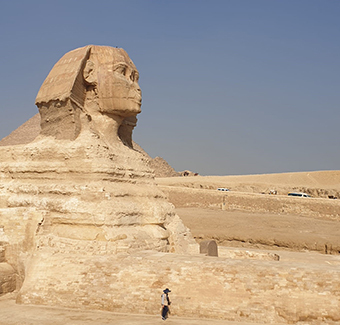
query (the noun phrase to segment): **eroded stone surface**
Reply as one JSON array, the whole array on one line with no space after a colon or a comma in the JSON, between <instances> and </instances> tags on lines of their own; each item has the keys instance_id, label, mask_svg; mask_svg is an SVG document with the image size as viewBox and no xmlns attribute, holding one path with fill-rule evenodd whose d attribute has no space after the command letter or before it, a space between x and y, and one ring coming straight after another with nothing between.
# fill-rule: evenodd
<instances>
[{"instance_id":1,"label":"eroded stone surface","mask_svg":"<svg viewBox=\"0 0 340 325\"><path fill-rule=\"evenodd\" d=\"M77 256L100 256L106 260L116 253L146 250L154 250L164 252L186 253L198 249L188 230L175 213L174 208L155 184L153 174L144 156L132 148L132 131L136 124L141 105L141 93L138 83L138 71L124 49L99 46L87 46L65 54L55 65L41 87L36 100L41 117L41 133L34 141L26 145L0 148L0 224L9 241L7 260L15 267L21 283L25 279L26 295L35 287L39 272L29 272L36 262L43 272L50 253L61 261L71 254L76 261ZM32 252L36 256L41 254L41 258L30 259Z\"/></svg>"},{"instance_id":2,"label":"eroded stone surface","mask_svg":"<svg viewBox=\"0 0 340 325\"><path fill-rule=\"evenodd\" d=\"M200 254L204 254L207 256L218 256L218 248L216 242L213 240L204 240L200 242Z\"/></svg>"},{"instance_id":3,"label":"eroded stone surface","mask_svg":"<svg viewBox=\"0 0 340 325\"><path fill-rule=\"evenodd\" d=\"M340 273L336 266L320 265L298 265L294 263L263 260L219 258L200 255L190 256L148 251L129 254L122 253L114 255L111 260L100 256L82 256L76 260L71 254L61 261L52 254L44 255L42 250L35 258L39 259L43 257L48 259L45 268L36 262L30 272L41 274L32 292L21 296L21 302L49 305L57 304L61 306L79 308L88 308L127 313L141 313L156 314L159 310L161 288L170 286L172 303L171 308L172 316L203 317L270 324L288 323L293 324L303 320L310 324L325 324L329 321L340 321L338 310L339 304L339 287ZM56 269L67 277L62 282L54 269ZM24 286L22 290L31 289ZM328 281L320 281L321 277Z\"/></svg>"}]
</instances>

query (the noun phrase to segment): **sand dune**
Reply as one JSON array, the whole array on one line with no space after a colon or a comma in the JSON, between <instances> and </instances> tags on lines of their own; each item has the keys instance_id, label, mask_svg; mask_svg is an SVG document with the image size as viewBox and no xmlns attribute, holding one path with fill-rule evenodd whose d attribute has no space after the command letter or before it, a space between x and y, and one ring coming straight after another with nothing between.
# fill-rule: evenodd
<instances>
[{"instance_id":1,"label":"sand dune","mask_svg":"<svg viewBox=\"0 0 340 325\"><path fill-rule=\"evenodd\" d=\"M272 174L229 176L206 176L184 177L160 178L157 179L158 184L168 186L177 186L193 188L216 189L220 187L228 188L233 191L256 193L269 193L270 190L276 190L278 194L285 195L291 191L298 191L305 192L315 197L328 197L328 195L339 196L340 190L340 170L333 171L322 171L306 172L284 173Z\"/></svg>"}]
</instances>

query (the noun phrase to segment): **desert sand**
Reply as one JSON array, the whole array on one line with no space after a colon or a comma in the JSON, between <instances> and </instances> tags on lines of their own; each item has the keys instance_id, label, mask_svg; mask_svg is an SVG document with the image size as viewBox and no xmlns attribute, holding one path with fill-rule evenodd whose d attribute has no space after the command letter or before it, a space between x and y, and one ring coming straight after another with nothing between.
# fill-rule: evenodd
<instances>
[{"instance_id":1,"label":"desert sand","mask_svg":"<svg viewBox=\"0 0 340 325\"><path fill-rule=\"evenodd\" d=\"M98 311L85 311L63 308L57 308L38 306L16 305L12 295L6 295L0 299L0 324L9 325L93 325L115 324L116 325L150 325L162 323L176 325L204 325L208 324L215 325L260 325L257 323L235 322L233 321L192 318L186 318L174 316L170 316L164 323L158 314L153 315L120 314Z\"/></svg>"},{"instance_id":2,"label":"desert sand","mask_svg":"<svg viewBox=\"0 0 340 325\"><path fill-rule=\"evenodd\" d=\"M322 253L340 254L340 231L339 227L340 199L329 199L328 195L338 196L340 188L340 171L320 171L282 174L227 176L210 176L159 178L157 182L175 206L179 215L197 240L208 239L215 239L219 245L254 248L279 249L297 251L318 251ZM288 197L288 191L307 192L313 196L310 198ZM216 191L219 187L230 188L228 192ZM270 189L275 189L278 195L269 195Z\"/></svg>"}]
</instances>

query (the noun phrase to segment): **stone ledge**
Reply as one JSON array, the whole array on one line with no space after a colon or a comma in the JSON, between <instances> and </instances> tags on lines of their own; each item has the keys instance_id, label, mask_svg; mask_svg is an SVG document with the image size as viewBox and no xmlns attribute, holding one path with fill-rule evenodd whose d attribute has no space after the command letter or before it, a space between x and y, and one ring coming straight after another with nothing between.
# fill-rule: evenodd
<instances>
[{"instance_id":1,"label":"stone ledge","mask_svg":"<svg viewBox=\"0 0 340 325\"><path fill-rule=\"evenodd\" d=\"M318 267L317 265L296 265L296 263L256 260L240 260L196 255L192 256L146 251L137 254L118 254L109 260L98 257L81 257L76 260L71 256L58 255L48 256L34 256L39 260L45 262L32 268L30 278L24 285L19 295L19 302L27 304L38 304L100 310L129 313L152 313L159 308L160 296L165 286L171 288L172 314L178 316L212 318L240 321L271 323L293 323L303 319L311 323L316 320L331 319L340 321L338 306L340 302L340 272L337 266ZM130 304L132 298L135 304Z\"/></svg>"}]
</instances>

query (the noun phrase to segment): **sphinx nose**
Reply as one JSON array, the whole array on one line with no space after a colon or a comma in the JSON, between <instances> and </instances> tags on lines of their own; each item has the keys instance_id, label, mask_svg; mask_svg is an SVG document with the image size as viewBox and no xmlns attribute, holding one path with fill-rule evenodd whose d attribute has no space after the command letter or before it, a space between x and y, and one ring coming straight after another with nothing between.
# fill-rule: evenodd
<instances>
[{"instance_id":1,"label":"sphinx nose","mask_svg":"<svg viewBox=\"0 0 340 325\"><path fill-rule=\"evenodd\" d=\"M136 92L138 93L138 97L139 95L141 98L142 94L141 90L138 86L138 88L136 88Z\"/></svg>"}]
</instances>

